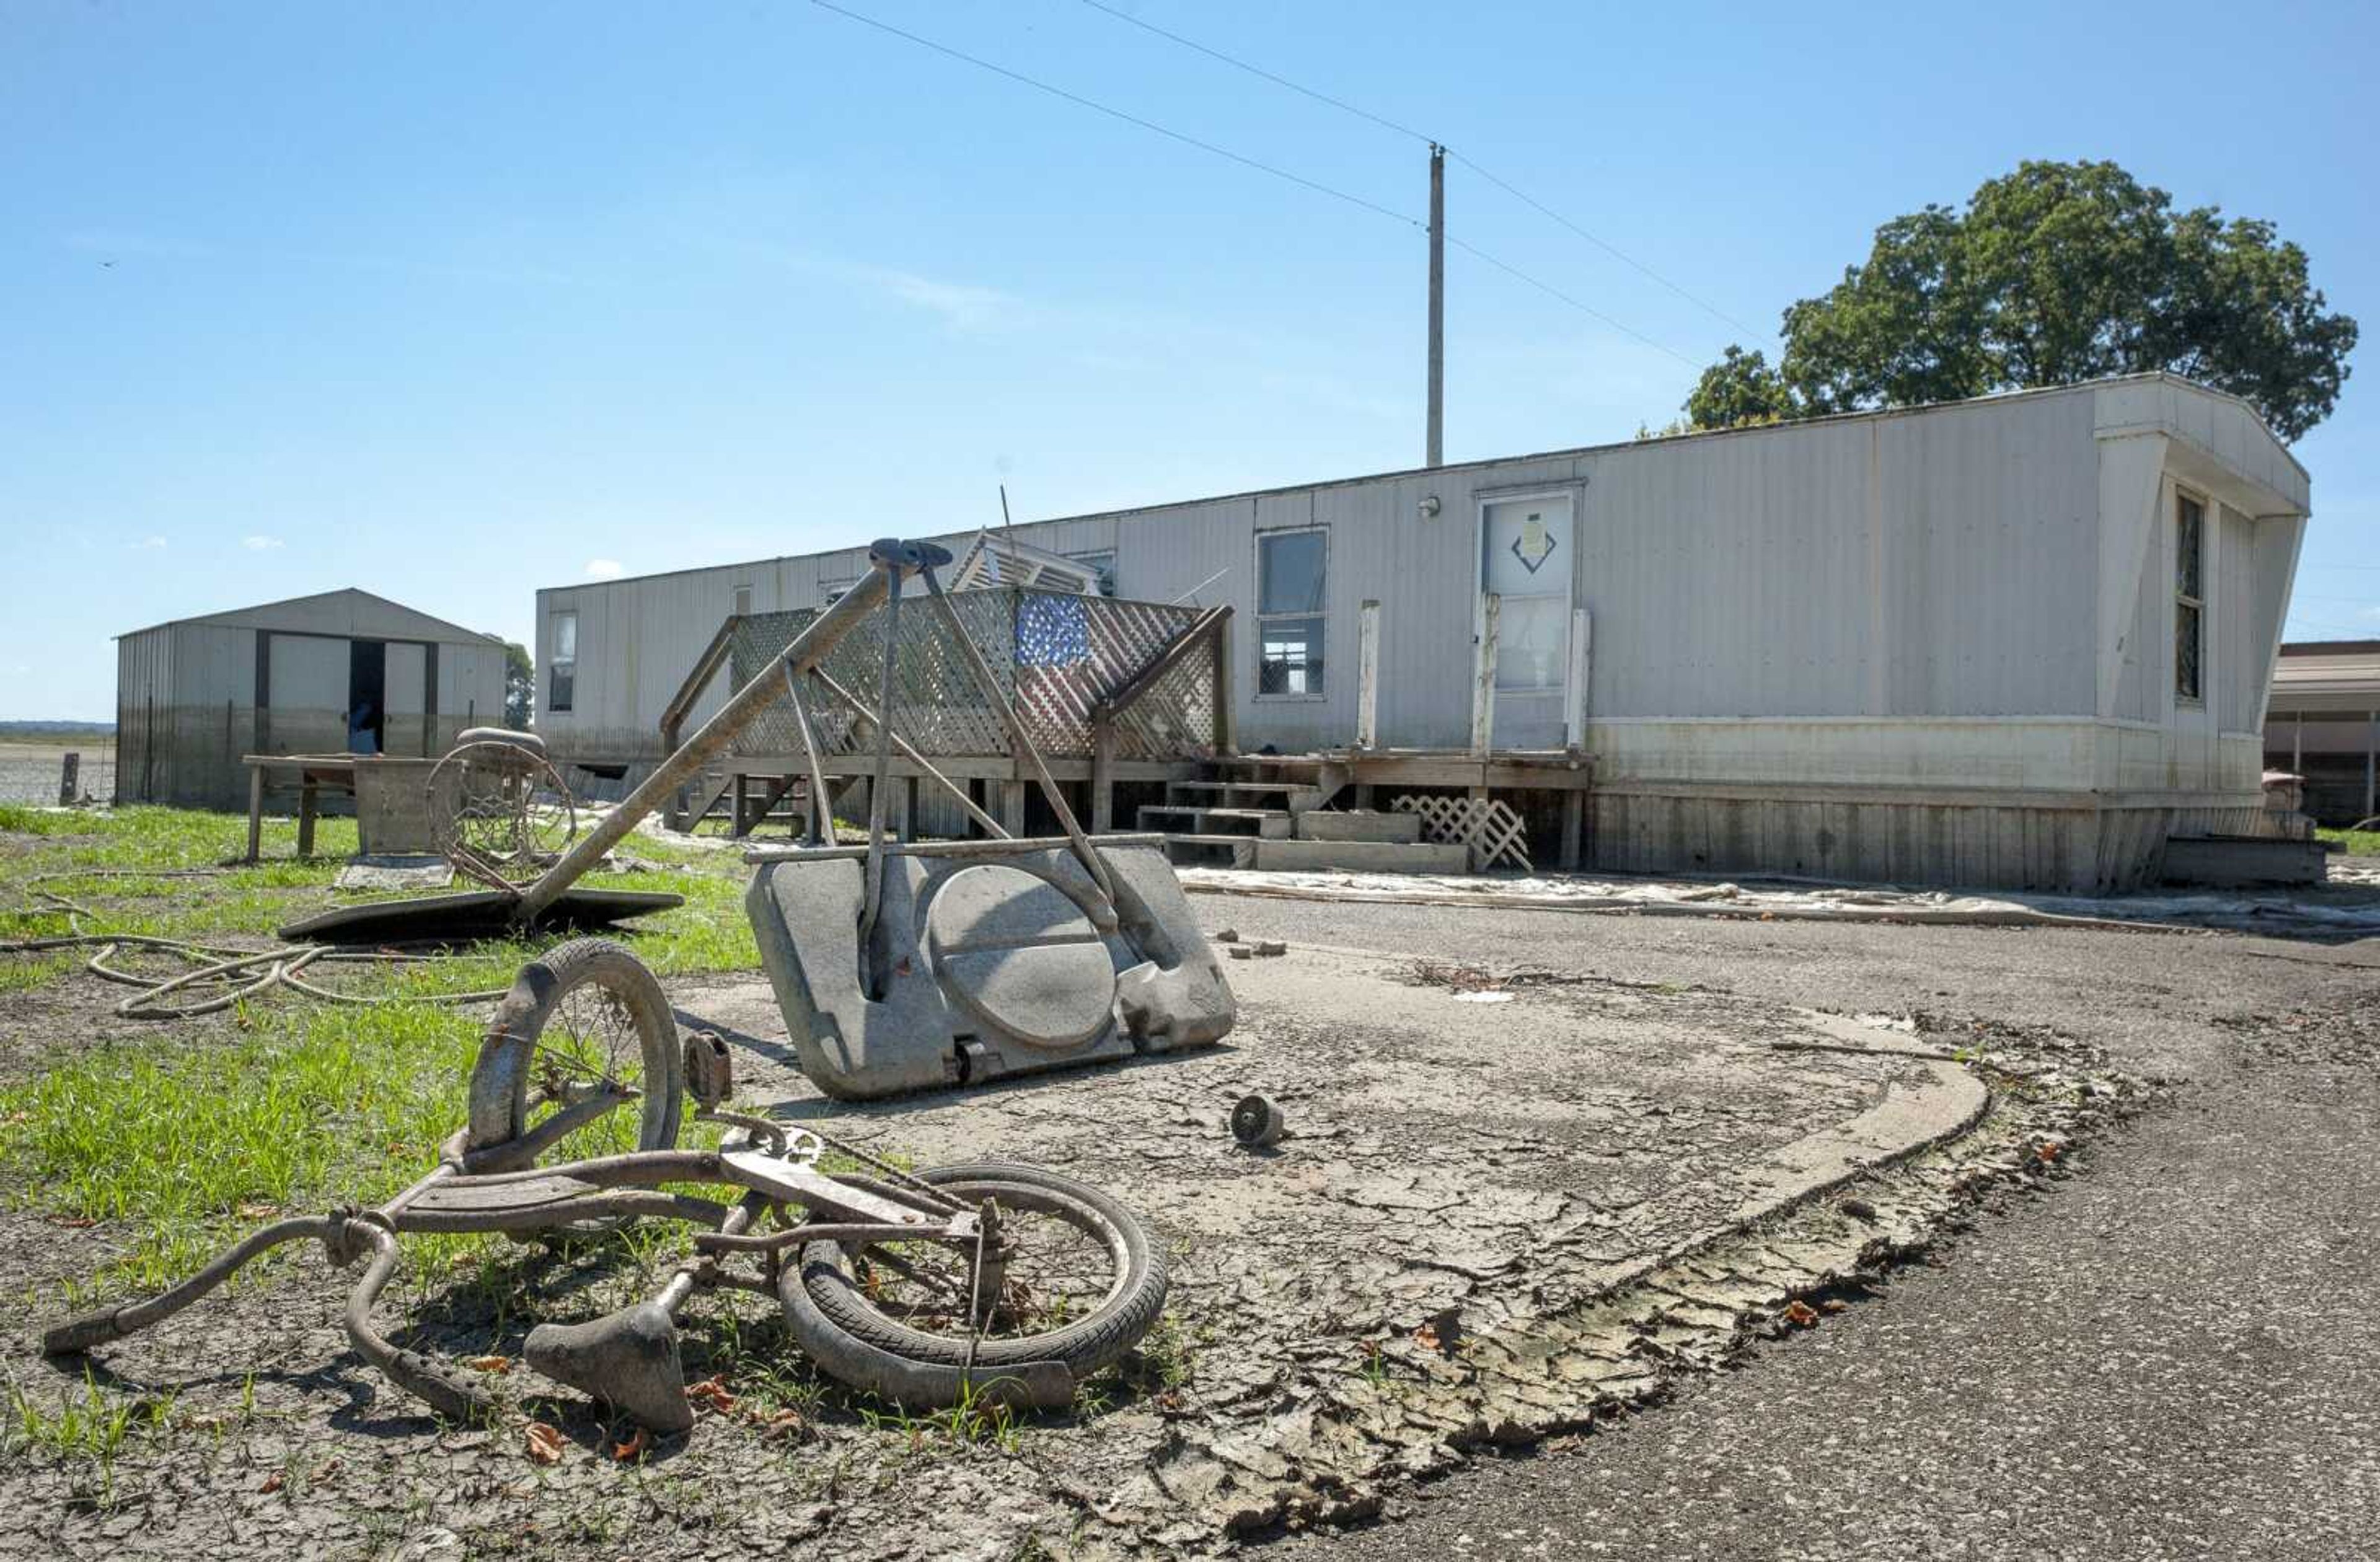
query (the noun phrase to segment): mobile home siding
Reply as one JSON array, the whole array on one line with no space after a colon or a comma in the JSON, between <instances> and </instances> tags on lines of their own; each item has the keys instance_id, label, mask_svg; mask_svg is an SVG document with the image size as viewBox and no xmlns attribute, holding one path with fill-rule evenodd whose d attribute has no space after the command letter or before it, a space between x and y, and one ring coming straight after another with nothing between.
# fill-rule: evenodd
<instances>
[{"instance_id":1,"label":"mobile home siding","mask_svg":"<svg viewBox=\"0 0 2380 1562\"><path fill-rule=\"evenodd\" d=\"M2224 820L2256 804L2255 725L2309 499L2305 473L2241 402L2159 375L1962 403L1464 464L1017 525L1018 540L1059 554L1112 550L1119 595L1228 606L1238 744L1292 753L1346 746L1354 737L1361 607L1379 603L1378 737L1387 748L1463 750L1473 737L1484 505L1524 495L1569 500L1571 603L1593 626L1579 741L1596 765L1596 860L1609 866L1822 864L1863 873L1957 880L1988 863L1997 881L2087 882L2113 860L2136 876L2170 829ZM865 567L856 550L540 592L540 679L555 612L580 614L577 708L540 717L558 752L613 761L653 758L659 714L732 605L735 586L750 585L755 611L807 607ZM1258 693L1258 555L1268 534L1311 528L1327 537L1320 690ZM2205 702L2177 703L2173 694L2172 494L2180 483L2208 497ZM2117 826L2090 814L2102 807L2159 811ZM1864 798L1820 798L1828 787L1870 788Z\"/></svg>"}]
</instances>

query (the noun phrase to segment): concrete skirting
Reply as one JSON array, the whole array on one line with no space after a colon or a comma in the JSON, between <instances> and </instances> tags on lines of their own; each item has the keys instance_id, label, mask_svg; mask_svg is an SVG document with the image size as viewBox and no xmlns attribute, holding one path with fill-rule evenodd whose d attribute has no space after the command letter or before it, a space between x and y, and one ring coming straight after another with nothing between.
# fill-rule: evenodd
<instances>
[{"instance_id":1,"label":"concrete skirting","mask_svg":"<svg viewBox=\"0 0 2380 1562\"><path fill-rule=\"evenodd\" d=\"M2321 841L2245 836L2174 836L2166 842L2162 878L2168 884L2228 888L2313 885L2325 882L2327 855Z\"/></svg>"},{"instance_id":2,"label":"concrete skirting","mask_svg":"<svg viewBox=\"0 0 2380 1562\"><path fill-rule=\"evenodd\" d=\"M1876 789L1876 795L1831 801L1784 796L1712 796L1683 787L1672 791L1641 784L1589 794L1588 861L1598 871L1641 873L1695 873L1788 874L1840 881L2035 890L2090 895L2133 890L2155 880L2171 835L2250 834L2261 813L2261 795L2242 794L2234 807L2204 806L2220 799L2180 793L2166 807L2128 796L2125 804L2046 807L2012 799L1994 806L1929 798L1923 788Z\"/></svg>"}]
</instances>

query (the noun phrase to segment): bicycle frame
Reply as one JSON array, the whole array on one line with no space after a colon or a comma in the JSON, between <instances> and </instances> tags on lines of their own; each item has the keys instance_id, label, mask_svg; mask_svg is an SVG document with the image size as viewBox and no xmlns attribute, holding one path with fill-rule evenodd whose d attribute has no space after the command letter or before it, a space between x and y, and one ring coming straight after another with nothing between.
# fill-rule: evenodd
<instances>
[{"instance_id":1,"label":"bicycle frame","mask_svg":"<svg viewBox=\"0 0 2380 1562\"><path fill-rule=\"evenodd\" d=\"M924 1191L820 1173L775 1125L724 1114L703 1115L744 1128L744 1140L714 1151L653 1150L538 1167L473 1172L457 1133L438 1167L382 1204L280 1221L243 1239L197 1275L161 1295L71 1318L44 1333L43 1350L55 1354L88 1350L163 1321L218 1288L247 1263L278 1245L312 1238L342 1269L369 1253L370 1260L350 1296L345 1327L356 1349L397 1385L446 1416L466 1422L493 1416L497 1404L481 1385L382 1336L371 1323L371 1309L397 1267L400 1235L418 1233L525 1233L646 1216L674 1217L698 1226L696 1258L677 1270L652 1299L585 1324L543 1324L530 1334L526 1354L540 1371L610 1402L658 1432L683 1431L690 1422L674 1331L674 1316L695 1289L722 1285L769 1291L781 1253L808 1241L938 1240L967 1251L980 1271L999 1247L997 1214ZM742 1188L745 1196L734 1205L663 1190L663 1184L690 1182ZM1019 1403L1040 1404L1056 1392L1045 1373L1003 1392ZM758 1276L729 1275L718 1262L730 1253L753 1256L763 1267ZM751 1227L772 1213L781 1229L759 1235ZM516 1143L498 1147L507 1160L521 1154Z\"/></svg>"}]
</instances>

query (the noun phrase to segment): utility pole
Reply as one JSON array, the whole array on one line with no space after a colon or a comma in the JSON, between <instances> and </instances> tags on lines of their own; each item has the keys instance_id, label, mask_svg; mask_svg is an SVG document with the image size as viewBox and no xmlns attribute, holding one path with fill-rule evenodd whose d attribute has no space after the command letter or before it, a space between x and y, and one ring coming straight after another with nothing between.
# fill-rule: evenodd
<instances>
[{"instance_id":1,"label":"utility pole","mask_svg":"<svg viewBox=\"0 0 2380 1562\"><path fill-rule=\"evenodd\" d=\"M1444 255L1444 148L1433 142L1430 146L1430 167L1427 353L1427 398L1425 466L1435 469L1442 464L1443 403Z\"/></svg>"}]
</instances>

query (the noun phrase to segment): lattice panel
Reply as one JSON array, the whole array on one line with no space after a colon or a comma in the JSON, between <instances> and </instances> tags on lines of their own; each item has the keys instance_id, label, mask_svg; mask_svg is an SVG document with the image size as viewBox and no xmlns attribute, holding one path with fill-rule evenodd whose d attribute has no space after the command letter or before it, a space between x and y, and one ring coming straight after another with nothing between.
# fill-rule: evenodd
<instances>
[{"instance_id":1,"label":"lattice panel","mask_svg":"<svg viewBox=\"0 0 2380 1562\"><path fill-rule=\"evenodd\" d=\"M1498 799L1406 793L1392 799L1392 810L1420 815L1424 836L1434 842L1464 844L1469 848L1471 868L1475 872L1505 863L1526 873L1531 871L1524 821L1512 807Z\"/></svg>"},{"instance_id":2,"label":"lattice panel","mask_svg":"<svg viewBox=\"0 0 2380 1562\"><path fill-rule=\"evenodd\" d=\"M1092 752L1090 709L1162 655L1199 616L1196 609L1057 592L988 589L951 593L949 601L1038 748L1047 755L1085 758ZM1000 755L1008 750L999 717L972 678L956 642L928 600L910 592L901 603L892 718L901 736L930 757ZM1160 760L1209 756L1215 744L1213 657L1193 653L1117 720L1117 757ZM881 607L852 628L823 664L833 679L872 708L881 694L884 611ZM737 688L765 668L818 614L805 611L745 616L731 639L730 668ZM789 702L781 700L746 728L735 747L745 754L799 752L799 731ZM866 743L849 709L814 684L810 713L822 747L829 753L855 751Z\"/></svg>"}]
</instances>

